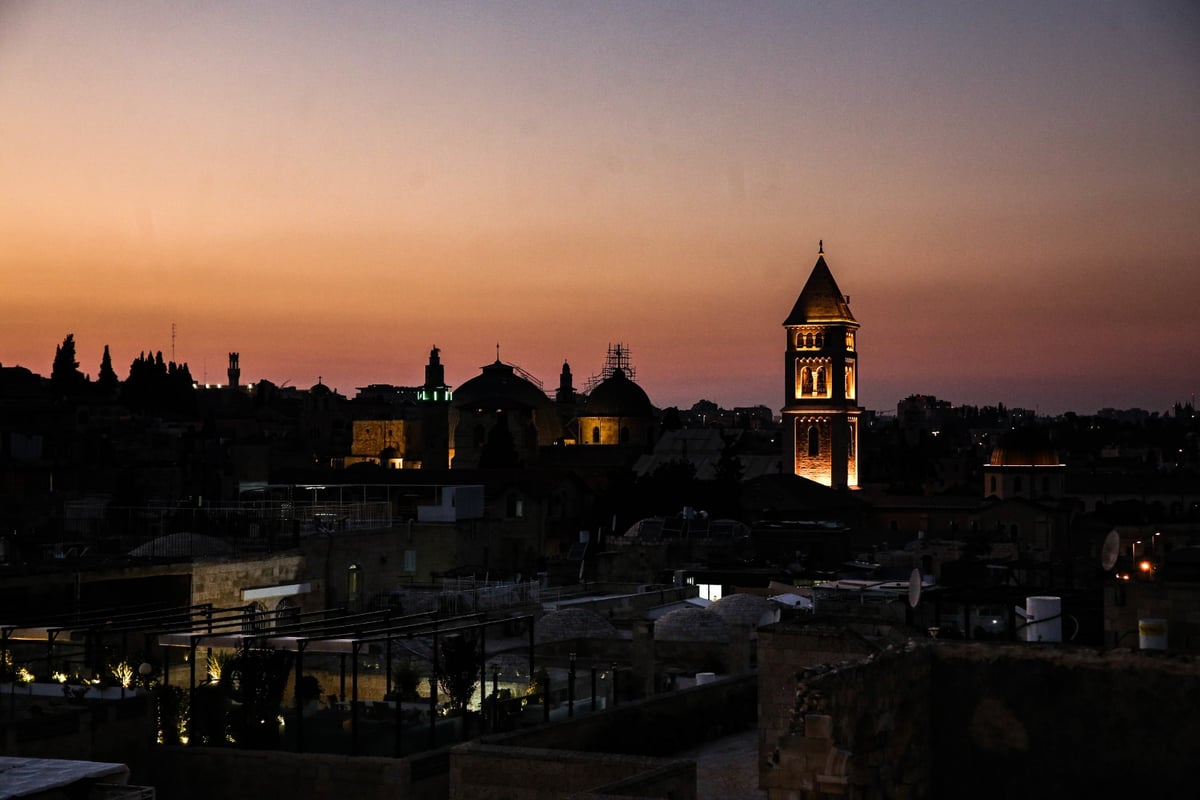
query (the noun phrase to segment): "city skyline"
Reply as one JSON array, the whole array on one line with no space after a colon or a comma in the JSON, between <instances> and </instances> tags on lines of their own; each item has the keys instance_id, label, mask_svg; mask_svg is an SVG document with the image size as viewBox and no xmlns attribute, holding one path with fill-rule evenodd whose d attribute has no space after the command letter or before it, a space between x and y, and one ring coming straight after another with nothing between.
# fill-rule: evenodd
<instances>
[{"instance_id":1,"label":"city skyline","mask_svg":"<svg viewBox=\"0 0 1200 800\"><path fill-rule=\"evenodd\" d=\"M243 378L306 387L320 380L348 395L367 383L419 384L429 348L439 346L451 387L467 381L496 356L530 371L552 389L565 359L579 387L601 367L609 342L629 345L640 383L658 407L712 400L723 406L783 405L784 319L816 260L817 240L859 323L860 405L885 411L915 392L975 406L1002 402L1050 412L1136 406L1159 412L1193 396L1200 373L1200 262L1200 97L1200 11L1186 3L1023 3L968 8L949 2L824 7L785 3L680 6L531 3L434 5L279 3L221 7L130 2L116 5L16 3L0 8L0 198L0 362L48 375L56 344L74 332L80 369L95 376L106 343L121 378L141 351L174 351L198 381L223 382L228 351L240 351Z\"/></svg>"}]
</instances>

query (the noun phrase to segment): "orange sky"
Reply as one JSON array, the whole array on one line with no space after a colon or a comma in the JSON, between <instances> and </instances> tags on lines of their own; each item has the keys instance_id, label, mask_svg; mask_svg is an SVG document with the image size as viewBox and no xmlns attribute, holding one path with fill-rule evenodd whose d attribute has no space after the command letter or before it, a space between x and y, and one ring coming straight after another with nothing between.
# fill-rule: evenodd
<instances>
[{"instance_id":1,"label":"orange sky","mask_svg":"<svg viewBox=\"0 0 1200 800\"><path fill-rule=\"evenodd\" d=\"M0 9L0 362L48 374L56 343L74 331L83 370L95 374L106 343L121 376L141 350L175 351L198 379L222 382L227 351L240 350L243 377L306 386L320 378L348 395L365 383L419 384L429 347L441 346L449 383L460 384L500 353L553 386L565 358L581 382L600 368L608 342L628 343L642 384L656 404L782 405L782 323L815 260L817 240L860 322L861 403L881 410L918 391L963 403L1010 403L1050 411L1135 406L1164 410L1200 384L1200 13L1189 3L964 4L947 2L856 4L452 4L334 3L178 4L8 3Z\"/></svg>"}]
</instances>

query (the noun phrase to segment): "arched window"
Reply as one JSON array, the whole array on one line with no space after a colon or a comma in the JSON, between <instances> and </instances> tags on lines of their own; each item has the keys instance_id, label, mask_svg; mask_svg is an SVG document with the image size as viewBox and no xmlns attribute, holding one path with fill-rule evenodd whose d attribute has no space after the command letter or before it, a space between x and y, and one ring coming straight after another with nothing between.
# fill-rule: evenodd
<instances>
[{"instance_id":1,"label":"arched window","mask_svg":"<svg viewBox=\"0 0 1200 800\"><path fill-rule=\"evenodd\" d=\"M854 369L852 365L847 365L845 371L845 397L848 399L854 399L855 395L854 387L853 370Z\"/></svg>"},{"instance_id":2,"label":"arched window","mask_svg":"<svg viewBox=\"0 0 1200 800\"><path fill-rule=\"evenodd\" d=\"M817 333L815 337L814 343L815 347L819 348L823 347L824 343L823 337L823 333Z\"/></svg>"},{"instance_id":3,"label":"arched window","mask_svg":"<svg viewBox=\"0 0 1200 800\"><path fill-rule=\"evenodd\" d=\"M847 422L847 454L848 458L853 459L855 458L855 426Z\"/></svg>"},{"instance_id":4,"label":"arched window","mask_svg":"<svg viewBox=\"0 0 1200 800\"><path fill-rule=\"evenodd\" d=\"M283 598L278 601L275 610L275 623L277 628L282 628L291 625L299 624L300 618L300 608L289 598Z\"/></svg>"},{"instance_id":5,"label":"arched window","mask_svg":"<svg viewBox=\"0 0 1200 800\"><path fill-rule=\"evenodd\" d=\"M350 611L358 611L360 606L362 591L362 567L358 564L353 564L348 568L347 575L347 606Z\"/></svg>"},{"instance_id":6,"label":"arched window","mask_svg":"<svg viewBox=\"0 0 1200 800\"><path fill-rule=\"evenodd\" d=\"M812 372L807 366L802 368L801 373L801 395L808 395L812 393L813 385Z\"/></svg>"},{"instance_id":7,"label":"arched window","mask_svg":"<svg viewBox=\"0 0 1200 800\"><path fill-rule=\"evenodd\" d=\"M824 367L819 367L816 371L816 384L814 394L821 396L826 395L828 390L827 391L826 371Z\"/></svg>"},{"instance_id":8,"label":"arched window","mask_svg":"<svg viewBox=\"0 0 1200 800\"><path fill-rule=\"evenodd\" d=\"M812 333L807 333L809 334L805 334L804 343L805 347L809 348L813 347L814 339Z\"/></svg>"},{"instance_id":9,"label":"arched window","mask_svg":"<svg viewBox=\"0 0 1200 800\"><path fill-rule=\"evenodd\" d=\"M816 427L815 426L808 428L808 454L810 457L819 455L820 451L820 440L819 433Z\"/></svg>"},{"instance_id":10,"label":"arched window","mask_svg":"<svg viewBox=\"0 0 1200 800\"><path fill-rule=\"evenodd\" d=\"M243 633L250 634L269 628L268 621L265 616L265 608L261 602L255 601L246 606L246 614L243 624Z\"/></svg>"},{"instance_id":11,"label":"arched window","mask_svg":"<svg viewBox=\"0 0 1200 800\"><path fill-rule=\"evenodd\" d=\"M592 430L592 434L591 438L593 444L599 444L601 441L601 432L599 426L594 426Z\"/></svg>"},{"instance_id":12,"label":"arched window","mask_svg":"<svg viewBox=\"0 0 1200 800\"><path fill-rule=\"evenodd\" d=\"M627 426L623 426L620 430L620 441L623 445L630 441L630 430Z\"/></svg>"}]
</instances>

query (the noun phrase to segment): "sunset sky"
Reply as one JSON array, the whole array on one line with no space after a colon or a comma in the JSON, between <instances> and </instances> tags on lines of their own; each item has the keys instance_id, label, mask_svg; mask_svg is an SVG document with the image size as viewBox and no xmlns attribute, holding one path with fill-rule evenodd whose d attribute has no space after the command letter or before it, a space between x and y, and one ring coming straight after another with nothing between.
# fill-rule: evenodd
<instances>
[{"instance_id":1,"label":"sunset sky","mask_svg":"<svg viewBox=\"0 0 1200 800\"><path fill-rule=\"evenodd\" d=\"M628 344L642 385L656 405L783 405L783 322L815 261L818 241L859 322L860 403L884 411L914 392L962 403L1023 405L1046 412L1137 406L1160 411L1200 390L1200 6L1193 2L587 2L14 2L0 3L0 363L48 374L56 344L73 331L82 369L95 377L105 343L122 379L141 350L174 351L198 379L224 383L227 352L240 351L243 378L305 387L321 380L348 395L366 383L420 384L430 346L440 346L449 384L460 385L496 354L554 386L564 358L581 383L600 369L609 342Z\"/></svg>"}]
</instances>

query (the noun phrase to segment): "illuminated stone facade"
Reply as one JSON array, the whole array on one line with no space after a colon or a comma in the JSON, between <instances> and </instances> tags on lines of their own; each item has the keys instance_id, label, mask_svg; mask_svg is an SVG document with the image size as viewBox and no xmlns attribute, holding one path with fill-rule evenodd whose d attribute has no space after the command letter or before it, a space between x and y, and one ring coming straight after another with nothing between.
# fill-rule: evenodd
<instances>
[{"instance_id":1,"label":"illuminated stone facade","mask_svg":"<svg viewBox=\"0 0 1200 800\"><path fill-rule=\"evenodd\" d=\"M793 463L795 474L835 488L857 488L858 425L861 409L857 404L857 359L856 344L858 324L850 312L848 300L840 291L825 261L822 248L811 274L784 325L788 336L785 357L785 404L782 410L786 461Z\"/></svg>"}]
</instances>

